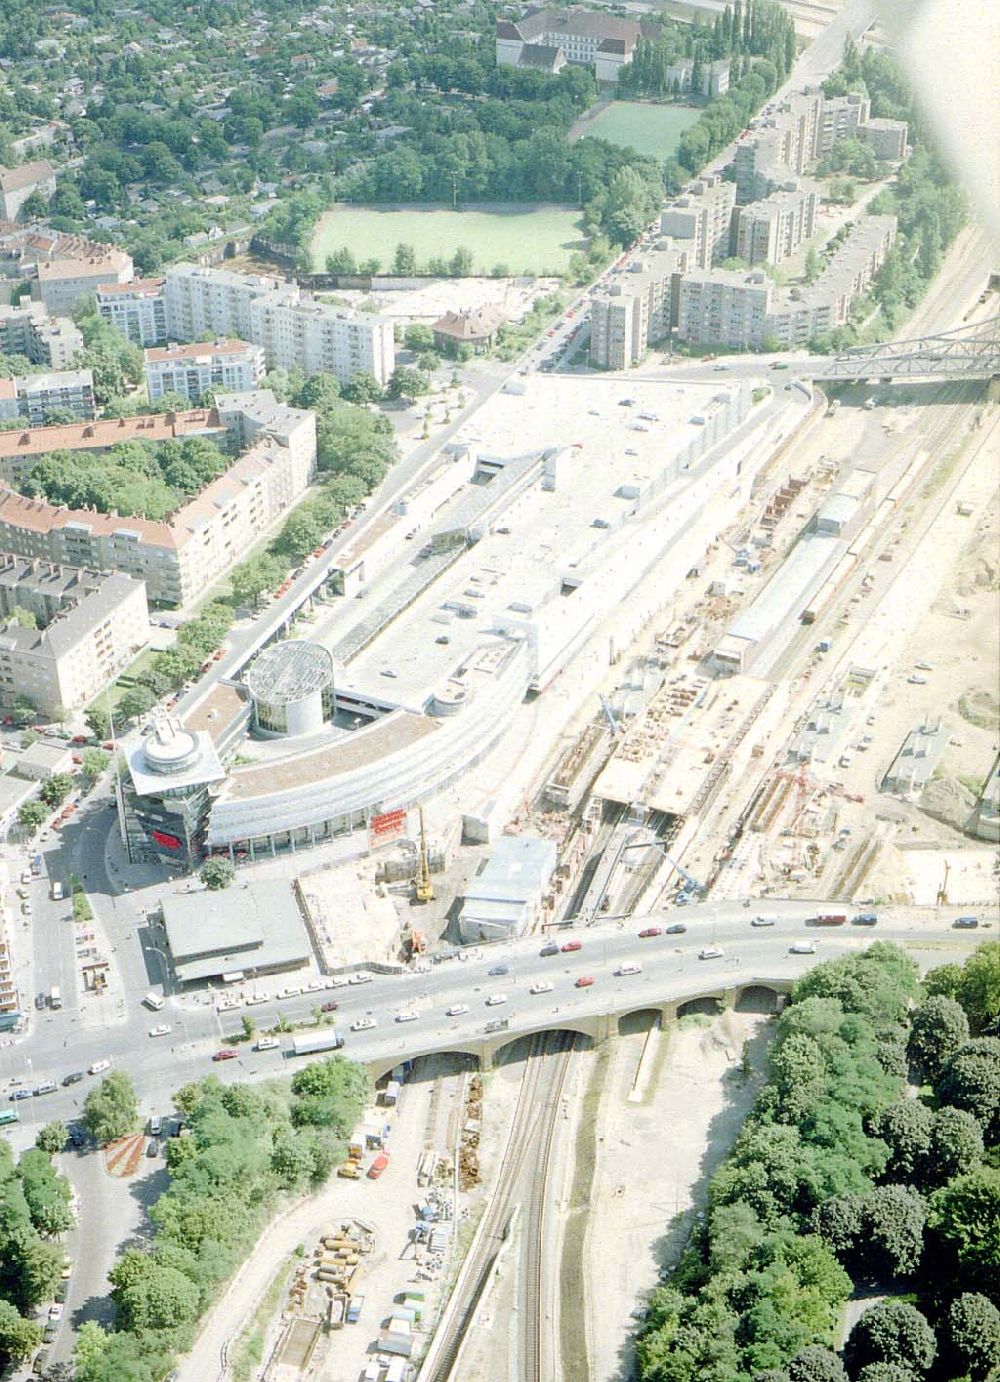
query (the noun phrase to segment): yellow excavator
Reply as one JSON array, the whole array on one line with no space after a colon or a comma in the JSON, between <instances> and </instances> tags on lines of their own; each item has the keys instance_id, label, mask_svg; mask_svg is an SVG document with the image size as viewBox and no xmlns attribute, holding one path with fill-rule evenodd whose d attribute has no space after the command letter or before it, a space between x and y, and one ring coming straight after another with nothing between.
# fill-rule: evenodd
<instances>
[{"instance_id":1,"label":"yellow excavator","mask_svg":"<svg viewBox=\"0 0 1000 1382\"><path fill-rule=\"evenodd\" d=\"M434 890L430 875L423 809L419 809L420 830L420 846L418 871L414 880L414 895L417 902L423 904L433 901L435 896Z\"/></svg>"}]
</instances>

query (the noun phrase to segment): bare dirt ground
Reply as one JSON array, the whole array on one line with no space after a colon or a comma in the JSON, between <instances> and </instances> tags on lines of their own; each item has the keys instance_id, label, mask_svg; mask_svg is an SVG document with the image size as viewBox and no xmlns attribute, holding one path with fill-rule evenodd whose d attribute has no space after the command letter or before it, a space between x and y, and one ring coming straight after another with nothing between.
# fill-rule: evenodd
<instances>
[{"instance_id":1,"label":"bare dirt ground","mask_svg":"<svg viewBox=\"0 0 1000 1382\"><path fill-rule=\"evenodd\" d=\"M741 1072L743 1044L749 1042L754 1071L760 1071L770 1031L766 1018L757 1014L728 1012L714 1019L689 1018L650 1038L661 1049L648 1057L652 1070L641 1102L628 1101L647 1035L642 1029L613 1042L604 1090L596 1120L597 1156L590 1202L590 1220L584 1241L585 1305L577 1314L586 1320L588 1364L586 1382L622 1382L629 1377L634 1323L631 1314L658 1283L662 1270L677 1258L704 1199L708 1178L729 1149L752 1103L758 1080ZM573 1373L572 1382L582 1382L582 1374Z\"/></svg>"}]
</instances>

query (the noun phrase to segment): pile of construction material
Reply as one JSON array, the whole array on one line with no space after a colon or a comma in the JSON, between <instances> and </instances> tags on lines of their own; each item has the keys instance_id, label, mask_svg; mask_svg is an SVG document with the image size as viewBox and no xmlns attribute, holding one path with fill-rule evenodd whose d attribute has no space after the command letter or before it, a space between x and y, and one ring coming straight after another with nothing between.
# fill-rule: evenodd
<instances>
[{"instance_id":1,"label":"pile of construction material","mask_svg":"<svg viewBox=\"0 0 1000 1382\"><path fill-rule=\"evenodd\" d=\"M314 1251L312 1267L313 1279L326 1296L326 1320L328 1328L337 1328L357 1318L360 1308L351 1309L352 1303L358 1306L360 1299L354 1296L361 1267L361 1259L373 1251L375 1245L374 1234L352 1220L341 1224L337 1231L323 1235Z\"/></svg>"},{"instance_id":2,"label":"pile of construction material","mask_svg":"<svg viewBox=\"0 0 1000 1382\"><path fill-rule=\"evenodd\" d=\"M468 1191L481 1182L480 1167L478 1151L482 1111L482 1080L478 1074L473 1074L468 1083L465 1107L465 1115L459 1149L459 1190Z\"/></svg>"}]
</instances>

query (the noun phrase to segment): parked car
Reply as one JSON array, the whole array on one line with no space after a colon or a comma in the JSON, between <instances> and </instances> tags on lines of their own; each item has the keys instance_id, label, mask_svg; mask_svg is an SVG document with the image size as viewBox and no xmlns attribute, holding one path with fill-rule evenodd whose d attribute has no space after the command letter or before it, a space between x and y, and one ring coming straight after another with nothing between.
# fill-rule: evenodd
<instances>
[{"instance_id":1,"label":"parked car","mask_svg":"<svg viewBox=\"0 0 1000 1382\"><path fill-rule=\"evenodd\" d=\"M662 928L655 926L651 926L643 929L638 933L639 938L652 938L661 935L663 932Z\"/></svg>"},{"instance_id":2,"label":"parked car","mask_svg":"<svg viewBox=\"0 0 1000 1382\"><path fill-rule=\"evenodd\" d=\"M80 1071L67 1074L62 1080L62 1084L64 1087L72 1085L82 1081L85 1077L84 1072Z\"/></svg>"},{"instance_id":3,"label":"parked car","mask_svg":"<svg viewBox=\"0 0 1000 1382\"><path fill-rule=\"evenodd\" d=\"M488 970L488 976L493 977L507 975L510 971L509 965L501 963L493 966Z\"/></svg>"},{"instance_id":4,"label":"parked car","mask_svg":"<svg viewBox=\"0 0 1000 1382\"><path fill-rule=\"evenodd\" d=\"M578 978L575 983L575 988L583 988L591 986L595 983L595 976L591 975L583 975Z\"/></svg>"},{"instance_id":5,"label":"parked car","mask_svg":"<svg viewBox=\"0 0 1000 1382\"><path fill-rule=\"evenodd\" d=\"M688 929L686 924L678 922L679 923L674 923L665 928L665 933L669 935L684 934Z\"/></svg>"},{"instance_id":6,"label":"parked car","mask_svg":"<svg viewBox=\"0 0 1000 1382\"><path fill-rule=\"evenodd\" d=\"M570 953L578 951L582 949L582 941L575 939L565 942L561 947L561 951L564 953Z\"/></svg>"},{"instance_id":7,"label":"parked car","mask_svg":"<svg viewBox=\"0 0 1000 1382\"><path fill-rule=\"evenodd\" d=\"M541 957L549 957L559 953L560 949L559 945L554 942L549 942L543 946L539 953Z\"/></svg>"},{"instance_id":8,"label":"parked car","mask_svg":"<svg viewBox=\"0 0 1000 1382\"><path fill-rule=\"evenodd\" d=\"M756 928L767 927L773 927L775 924L775 919L772 917L768 917L761 915L756 915L751 920L751 926Z\"/></svg>"},{"instance_id":9,"label":"parked car","mask_svg":"<svg viewBox=\"0 0 1000 1382\"><path fill-rule=\"evenodd\" d=\"M487 1006L498 1006L504 1004L508 1001L507 994L491 994L485 1001Z\"/></svg>"},{"instance_id":10,"label":"parked car","mask_svg":"<svg viewBox=\"0 0 1000 1382\"><path fill-rule=\"evenodd\" d=\"M374 1029L377 1024L375 1017L362 1017L354 1021L349 1029L353 1032L357 1032Z\"/></svg>"},{"instance_id":11,"label":"parked car","mask_svg":"<svg viewBox=\"0 0 1000 1382\"><path fill-rule=\"evenodd\" d=\"M446 1009L446 1015L450 1017L455 1017L463 1015L469 1012L469 1004L456 1004Z\"/></svg>"},{"instance_id":12,"label":"parked car","mask_svg":"<svg viewBox=\"0 0 1000 1382\"><path fill-rule=\"evenodd\" d=\"M218 1062L231 1060L237 1058L239 1053L236 1049L230 1048L223 1048L215 1053L212 1058L213 1062Z\"/></svg>"},{"instance_id":13,"label":"parked car","mask_svg":"<svg viewBox=\"0 0 1000 1382\"><path fill-rule=\"evenodd\" d=\"M979 920L977 916L969 915L964 915L955 919L952 926L957 929L974 929L979 927Z\"/></svg>"},{"instance_id":14,"label":"parked car","mask_svg":"<svg viewBox=\"0 0 1000 1382\"><path fill-rule=\"evenodd\" d=\"M539 981L529 987L529 994L534 995L539 995L553 991L554 985L548 981Z\"/></svg>"},{"instance_id":15,"label":"parked car","mask_svg":"<svg viewBox=\"0 0 1000 1382\"><path fill-rule=\"evenodd\" d=\"M334 1000L328 1000L321 1005L321 1012L332 1012L337 1010L339 1006L338 1002Z\"/></svg>"}]
</instances>

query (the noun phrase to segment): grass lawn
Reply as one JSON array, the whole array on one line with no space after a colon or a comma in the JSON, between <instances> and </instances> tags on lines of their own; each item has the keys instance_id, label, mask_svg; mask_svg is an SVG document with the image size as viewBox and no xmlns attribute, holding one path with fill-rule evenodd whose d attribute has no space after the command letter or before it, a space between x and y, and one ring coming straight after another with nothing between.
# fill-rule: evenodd
<instances>
[{"instance_id":1,"label":"grass lawn","mask_svg":"<svg viewBox=\"0 0 1000 1382\"><path fill-rule=\"evenodd\" d=\"M585 245L578 209L556 205L492 204L454 210L439 206L354 206L341 203L321 216L312 245L314 269L322 273L327 254L347 244L357 259L377 257L388 272L398 243L413 245L421 269L431 257L450 259L459 245L472 251L475 273L486 274L501 263L513 274L538 274L561 273L567 268L571 254Z\"/></svg>"},{"instance_id":2,"label":"grass lawn","mask_svg":"<svg viewBox=\"0 0 1000 1382\"><path fill-rule=\"evenodd\" d=\"M698 119L701 110L678 105L659 105L642 102L614 101L598 113L594 119L583 124L579 131L580 136L594 136L621 147L633 147L639 154L651 156L663 161L674 154L681 134Z\"/></svg>"}]
</instances>

